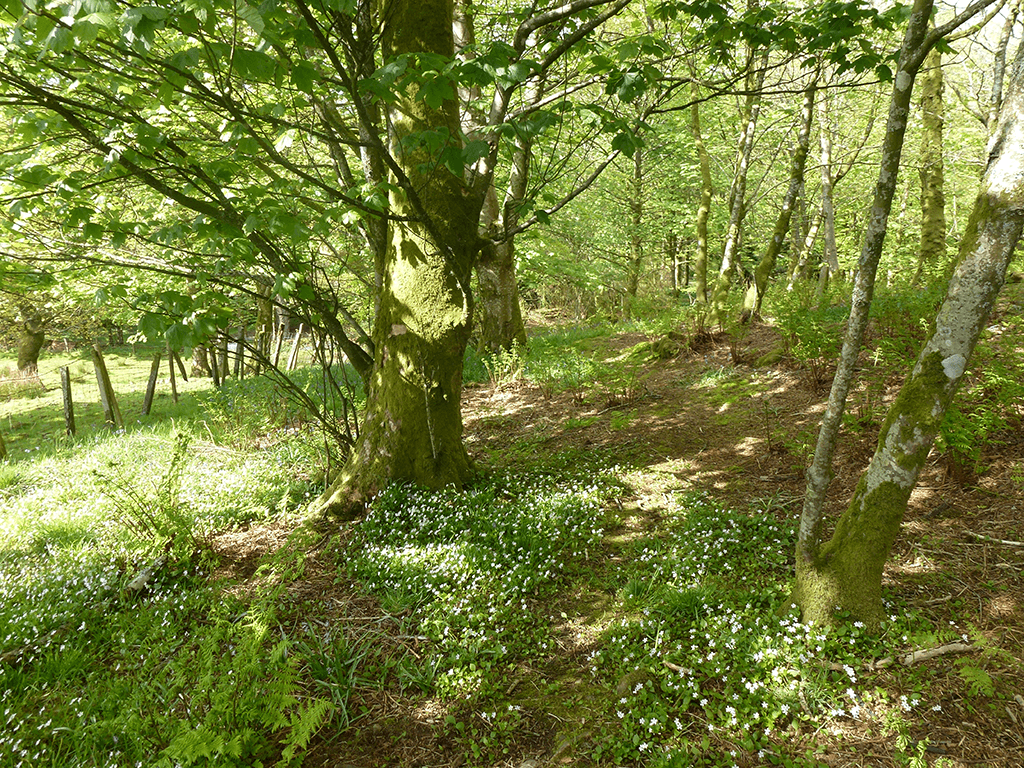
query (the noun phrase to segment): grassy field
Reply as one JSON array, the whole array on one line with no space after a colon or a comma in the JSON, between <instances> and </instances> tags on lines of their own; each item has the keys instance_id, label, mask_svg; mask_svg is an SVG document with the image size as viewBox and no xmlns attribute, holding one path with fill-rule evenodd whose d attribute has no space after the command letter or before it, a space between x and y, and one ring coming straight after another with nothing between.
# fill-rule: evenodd
<instances>
[{"instance_id":1,"label":"grassy field","mask_svg":"<svg viewBox=\"0 0 1024 768\"><path fill-rule=\"evenodd\" d=\"M509 766L916 766L1009 765L1018 747L983 735L1012 730L1022 678L1017 549L986 552L983 566L958 550L958 519L933 517L931 502L918 504L908 520L910 542L895 553L886 586L890 618L880 635L851 622L829 632L801 624L786 604L802 469L821 396L798 360L791 370L748 365L780 340L771 328L710 344L697 355L664 354L665 337L650 327L571 329L536 334L533 349L467 359L466 440L482 472L474 488L431 493L393 486L356 525L324 525L305 516L326 471L323 437L277 385L265 379L179 382L181 401L172 404L164 367L152 416L139 415L151 354L112 350L105 356L126 422L123 433L103 426L90 361L84 356L44 357L39 383L0 379L0 425L11 455L0 469L0 768L51 766ZM836 482L841 493L856 481L858 456L872 440L870 428L852 419ZM57 372L64 364L74 373L78 436L64 437ZM969 646L953 663L903 665L901 654L955 642ZM1013 484L1017 475L987 454L988 478ZM947 506L974 504L971 487L943 490ZM999 540L1024 539L1024 528L984 529ZM864 398L852 411L858 418L881 407ZM313 393L315 376L300 370L294 378ZM1001 506L969 523L1004 519ZM972 599L944 598L969 583Z\"/></svg>"}]
</instances>

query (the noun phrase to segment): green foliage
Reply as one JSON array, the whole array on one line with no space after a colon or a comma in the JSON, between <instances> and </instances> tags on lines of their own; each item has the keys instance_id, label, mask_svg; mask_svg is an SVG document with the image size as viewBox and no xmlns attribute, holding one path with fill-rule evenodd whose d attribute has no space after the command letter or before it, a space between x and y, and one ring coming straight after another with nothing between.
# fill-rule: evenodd
<instances>
[{"instance_id":1,"label":"green foliage","mask_svg":"<svg viewBox=\"0 0 1024 768\"><path fill-rule=\"evenodd\" d=\"M1008 430L1019 428L1024 412L1021 407L1024 397L1024 355L1016 342L1020 337L1021 325L1019 321L1007 318L1007 324L980 342L973 357L971 368L956 398L948 410L941 426L937 444L939 450L944 451L952 474L962 480L983 472L985 468L982 461L985 447L1000 440L1000 435Z\"/></svg>"},{"instance_id":2,"label":"green foliage","mask_svg":"<svg viewBox=\"0 0 1024 768\"><path fill-rule=\"evenodd\" d=\"M604 513L601 506L607 488L600 472L587 475L560 472L549 476L495 475L467 491L446 490L432 493L394 485L378 496L360 526L348 569L394 611L412 609L423 633L432 639L438 659L437 689L446 695L479 691L492 669L546 648L545 622L530 605L535 596L546 594L595 548L602 536Z\"/></svg>"},{"instance_id":3,"label":"green foliage","mask_svg":"<svg viewBox=\"0 0 1024 768\"><path fill-rule=\"evenodd\" d=\"M599 647L591 656L595 676L616 688L607 719L608 724L594 754L594 759L668 766L731 766L735 764L818 766L812 745L794 737L799 725L834 718L870 719L893 707L911 709L922 703L919 695L896 701L859 681L858 669L866 658L884 655L890 643L907 642L896 622L879 638L870 635L862 624L841 621L834 631L802 624L786 608L787 594L779 578L789 571L795 520L778 521L765 509L747 515L720 508L702 496L686 496L669 522L669 537L638 542L630 556L631 576L619 596L630 613L607 630Z\"/></svg>"},{"instance_id":4,"label":"green foliage","mask_svg":"<svg viewBox=\"0 0 1024 768\"><path fill-rule=\"evenodd\" d=\"M845 322L849 314L849 307L842 304L833 304L827 299L817 304L812 303L811 287L801 286L792 292L776 292L772 294L771 311L779 328L786 336L790 355L803 364L812 385L818 387L825 382L828 368L838 357L842 342Z\"/></svg>"},{"instance_id":5,"label":"green foliage","mask_svg":"<svg viewBox=\"0 0 1024 768\"><path fill-rule=\"evenodd\" d=\"M491 384L498 387L510 385L519 381L523 376L526 364L527 349L515 342L511 348L504 348L483 357L483 364L487 372Z\"/></svg>"}]
</instances>

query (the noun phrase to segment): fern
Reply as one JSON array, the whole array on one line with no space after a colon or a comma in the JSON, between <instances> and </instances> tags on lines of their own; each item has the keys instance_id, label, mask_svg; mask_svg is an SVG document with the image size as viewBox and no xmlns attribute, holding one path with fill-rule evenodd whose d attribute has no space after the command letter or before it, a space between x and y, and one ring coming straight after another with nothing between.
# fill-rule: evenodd
<instances>
[{"instance_id":1,"label":"fern","mask_svg":"<svg viewBox=\"0 0 1024 768\"><path fill-rule=\"evenodd\" d=\"M995 692L995 687L993 679L985 670L968 660L961 660L960 665L959 674L963 680L967 683L968 689L968 694L972 697L982 696L989 697L993 696Z\"/></svg>"}]
</instances>

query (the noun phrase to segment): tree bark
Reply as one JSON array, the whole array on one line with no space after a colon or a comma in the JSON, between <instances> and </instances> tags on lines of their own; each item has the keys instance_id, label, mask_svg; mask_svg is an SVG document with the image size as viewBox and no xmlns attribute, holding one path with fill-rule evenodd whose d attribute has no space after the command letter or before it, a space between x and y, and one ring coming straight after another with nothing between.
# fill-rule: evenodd
<instances>
[{"instance_id":1,"label":"tree bark","mask_svg":"<svg viewBox=\"0 0 1024 768\"><path fill-rule=\"evenodd\" d=\"M744 302L744 316L755 316L759 314L768 282L790 228L791 217L804 181L804 174L809 147L814 104L820 70L816 70L804 93L800 124L790 172L790 181L768 247L754 271L754 278L747 292Z\"/></svg>"},{"instance_id":2,"label":"tree bark","mask_svg":"<svg viewBox=\"0 0 1024 768\"><path fill-rule=\"evenodd\" d=\"M767 52L763 55L761 65L747 82L753 84L748 95L743 117L743 123L737 156L737 163L731 195L730 216L721 265L711 299L710 322L715 323L723 322L726 314L726 303L732 283L733 275L738 266L743 220L746 209L746 185L762 97L761 92L765 75Z\"/></svg>"},{"instance_id":3,"label":"tree bark","mask_svg":"<svg viewBox=\"0 0 1024 768\"><path fill-rule=\"evenodd\" d=\"M37 372L39 355L45 342L45 322L41 314L37 312L26 313L25 321L21 324L21 335L19 340L17 365L20 372L29 375L33 375Z\"/></svg>"},{"instance_id":4,"label":"tree bark","mask_svg":"<svg viewBox=\"0 0 1024 768\"><path fill-rule=\"evenodd\" d=\"M798 557L796 595L804 620L826 625L833 621L836 608L873 625L884 617L881 595L882 570L898 533L907 503L948 408L967 369L973 351L993 307L1024 226L1024 74L1019 73L1008 86L1005 104L993 135L986 172L960 248L958 263L932 330L883 425L875 453L830 541L815 552Z\"/></svg>"},{"instance_id":5,"label":"tree bark","mask_svg":"<svg viewBox=\"0 0 1024 768\"><path fill-rule=\"evenodd\" d=\"M374 357L362 427L352 454L322 499L322 512L344 515L359 511L367 500L389 482L404 481L428 487L465 484L473 468L462 440L461 394L463 357L470 333L472 302L469 277L480 244L477 233L481 202L461 177L452 173L416 141L416 134L426 131L446 132L452 142L460 135L457 101L448 98L438 108L430 107L411 86L389 107L391 148L397 167L392 168L392 189L389 199L392 218L373 336ZM385 61L406 53L423 52L454 56L451 0L391 0L383 6Z\"/></svg>"},{"instance_id":6,"label":"tree bark","mask_svg":"<svg viewBox=\"0 0 1024 768\"><path fill-rule=\"evenodd\" d=\"M633 155L633 172L630 182L630 198L628 202L630 216L629 225L629 254L627 262L627 276L624 311L627 316L632 315L644 267L644 247L642 230L644 213L644 182L643 149L637 148Z\"/></svg>"},{"instance_id":7,"label":"tree bark","mask_svg":"<svg viewBox=\"0 0 1024 768\"><path fill-rule=\"evenodd\" d=\"M485 194L479 229L484 239L476 266L478 292L475 310L475 325L478 332L480 349L491 352L526 344L526 332L523 320L515 268L515 241L511 230L518 222L519 208L525 196L528 180L532 141L519 133L514 145L509 183L503 205L499 207L496 189L492 177ZM461 61L475 57L475 18L470 0L456 0L453 30L456 49ZM481 127L488 119L475 105L481 97L481 87L460 84L458 88L465 133L479 139ZM534 103L540 98L540 88L527 86L527 101Z\"/></svg>"},{"instance_id":8,"label":"tree bark","mask_svg":"<svg viewBox=\"0 0 1024 768\"><path fill-rule=\"evenodd\" d=\"M871 571L862 569L855 574L844 572L843 577L858 575L848 583L840 585L835 578L836 558L822 546L823 511L826 491L832 478L832 462L847 395L852 382L868 319L875 279L892 204L910 107L914 80L929 51L938 39L984 7L988 0L980 0L940 28L929 33L928 25L934 0L915 0L899 56L882 148L879 174L851 299L851 310L840 358L820 430L812 464L807 471L807 483L796 548L796 583L794 598L807 618L832 621L828 600L842 598L841 606L849 610L855 609L864 621L876 621L879 617L871 607L881 608L880 598L876 605L873 594L881 589L870 580ZM884 552L882 563L887 556L889 544L872 536L872 530L861 531L864 539L875 539L868 548Z\"/></svg>"},{"instance_id":9,"label":"tree bark","mask_svg":"<svg viewBox=\"0 0 1024 768\"><path fill-rule=\"evenodd\" d=\"M922 49L927 38L928 22L933 4L932 0L915 0L898 61L881 155L880 168L851 299L851 310L840 358L821 425L812 463L806 472L807 482L798 535L796 558L798 572L814 568L818 558L821 539L825 495L832 478L832 461L845 405L867 324L877 268L880 259L895 190L915 77L927 51Z\"/></svg>"},{"instance_id":10,"label":"tree bark","mask_svg":"<svg viewBox=\"0 0 1024 768\"><path fill-rule=\"evenodd\" d=\"M943 75L941 65L941 52L934 48L926 59L921 92L922 133L919 176L921 188L921 221L920 244L916 269L912 282L915 286L919 284L928 265L940 271L946 264L946 232L943 153L944 106L943 101Z\"/></svg>"},{"instance_id":11,"label":"tree bark","mask_svg":"<svg viewBox=\"0 0 1024 768\"><path fill-rule=\"evenodd\" d=\"M697 251L694 260L694 296L697 303L707 304L708 222L713 191L713 183L708 152L702 137L699 112L699 103L696 98L699 89L694 81L693 88L694 101L691 107L691 131L698 157L701 175L700 202L696 218Z\"/></svg>"}]
</instances>

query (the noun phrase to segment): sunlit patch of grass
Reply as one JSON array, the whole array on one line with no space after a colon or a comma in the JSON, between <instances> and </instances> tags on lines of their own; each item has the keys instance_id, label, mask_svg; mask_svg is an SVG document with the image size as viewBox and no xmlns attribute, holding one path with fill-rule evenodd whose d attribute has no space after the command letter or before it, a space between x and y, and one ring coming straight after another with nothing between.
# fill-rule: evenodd
<instances>
[{"instance_id":1,"label":"sunlit patch of grass","mask_svg":"<svg viewBox=\"0 0 1024 768\"><path fill-rule=\"evenodd\" d=\"M295 474L303 469L282 445L260 452L231 450L166 426L118 434L102 432L51 453L42 451L2 469L0 524L0 766L14 768L43 766L195 764L201 754L214 765L251 765L290 743L293 752L328 715L329 701L301 697L298 663L266 629L270 605L254 606L228 596L208 579L209 555L201 544L208 533L292 510L303 498ZM140 591L128 590L128 583L165 550L170 556Z\"/></svg>"}]
</instances>

